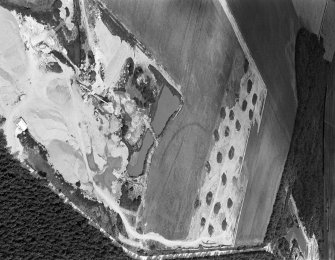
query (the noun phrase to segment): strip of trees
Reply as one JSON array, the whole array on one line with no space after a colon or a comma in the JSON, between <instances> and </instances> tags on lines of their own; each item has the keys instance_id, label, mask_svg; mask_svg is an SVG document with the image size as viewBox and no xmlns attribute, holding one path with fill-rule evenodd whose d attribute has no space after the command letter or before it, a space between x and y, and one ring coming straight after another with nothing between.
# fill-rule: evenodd
<instances>
[{"instance_id":1,"label":"strip of trees","mask_svg":"<svg viewBox=\"0 0 335 260\"><path fill-rule=\"evenodd\" d=\"M327 80L330 69L329 63L323 59L324 49L316 35L312 34L305 29L300 29L296 38L295 60L296 84L298 102L298 106L290 148L284 169L279 189L276 198L265 238L265 242L276 241L287 233L287 231L290 226L290 215L288 207L288 199L292 193L299 212L299 216L304 224L309 235L315 234L319 244L323 239L323 221L324 207L323 202L324 190L323 167L323 139L324 109Z\"/></svg>"}]
</instances>

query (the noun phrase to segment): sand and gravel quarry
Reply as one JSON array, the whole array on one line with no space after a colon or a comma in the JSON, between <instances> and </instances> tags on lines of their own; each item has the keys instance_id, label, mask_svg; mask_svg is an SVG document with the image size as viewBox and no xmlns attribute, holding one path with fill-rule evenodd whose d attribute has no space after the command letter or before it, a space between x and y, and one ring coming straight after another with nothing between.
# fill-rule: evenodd
<instances>
[{"instance_id":1,"label":"sand and gravel quarry","mask_svg":"<svg viewBox=\"0 0 335 260\"><path fill-rule=\"evenodd\" d=\"M274 95L267 97L269 91L233 16L226 1L148 1L132 4L128 1L62 0L60 5L52 7L53 15L41 18L21 11L0 8L0 35L7 35L0 38L0 113L6 120L2 125L11 152L34 172L48 171L45 176L55 190L72 195L74 207L88 218L102 232L131 252L147 252L156 253L162 250L167 254L175 250L191 250L202 253L206 250L221 250L226 253L241 244L240 226L246 225L247 212L253 211L252 201L263 194L262 189L251 193L250 188L256 185L258 171L248 165L262 164L267 156L263 154L272 147L271 132L282 131L280 127L265 133L263 114L271 113ZM270 177L271 186L264 186L264 194L271 195L266 205L266 226L277 186L280 174ZM254 140L265 146L259 160L254 158L260 154ZM284 150L269 155L284 161ZM38 153L49 167L39 168ZM252 239L245 238L247 245L256 245ZM37 9L32 0L25 3L32 8ZM267 181L264 174L259 179L262 184ZM99 210L100 206L106 211L104 216ZM262 244L261 250L271 250ZM249 235L250 227L244 231ZM267 98L272 100L269 106ZM261 174L269 170L264 168Z\"/></svg>"}]
</instances>

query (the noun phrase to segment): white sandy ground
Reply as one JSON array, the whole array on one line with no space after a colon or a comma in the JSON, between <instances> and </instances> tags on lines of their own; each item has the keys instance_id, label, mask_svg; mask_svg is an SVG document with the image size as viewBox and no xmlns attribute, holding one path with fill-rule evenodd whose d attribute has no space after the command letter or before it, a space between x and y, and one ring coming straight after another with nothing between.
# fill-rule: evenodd
<instances>
[{"instance_id":1,"label":"white sandy ground","mask_svg":"<svg viewBox=\"0 0 335 260\"><path fill-rule=\"evenodd\" d=\"M32 135L48 149L50 156L50 160L66 180L72 183L76 180L81 180L84 188L91 196L96 198L116 212L120 214L129 237L135 241L155 240L169 247L195 248L208 241L208 236L200 235L187 241L168 240L156 233L140 234L132 227L123 211L118 204L110 190L101 187L91 180L95 174L88 168L85 154L90 152L93 144L94 155L100 156L100 160L105 160L102 151L105 143L108 143L109 153L114 155L118 154L124 158L128 155L125 147L117 139L108 140L97 130L99 126L94 116L94 109L90 101L83 103L78 85L70 84L70 80L75 76L72 70L61 64L63 70L63 74L47 73L40 68L40 64L54 58L43 54L43 49L30 45L39 41L41 33L41 26L32 19L23 19L16 15L0 7L0 35L7 35L0 38L0 89L1 93L6 93L7 97L1 94L1 101L0 113L7 118L4 128L8 143L13 153L18 152L23 158L22 148L14 134L16 126L14 121L20 117L24 118ZM125 58L133 57L136 63L153 64L174 87L180 89L162 68L156 64L154 60L150 60L136 48L132 49L117 37L111 36L104 25L98 19L95 31L99 43L93 46L97 59L102 61L112 73L107 79L107 84L114 84ZM260 82L260 86L265 86L249 53L246 53L246 45L240 33L238 39L253 69L256 76ZM46 37L48 48L56 48L64 52L50 32ZM237 171L236 164L234 169L231 163L224 167L229 171ZM243 141L235 153L244 154ZM214 254L227 254L217 250L218 253L194 253L199 255ZM236 23L232 22L235 32L239 33ZM111 60L123 60L116 66ZM215 167L213 167L213 179L217 178ZM222 1L225 12L229 11L224 1ZM217 189L215 199L223 192ZM127 162L125 158L121 167L125 168ZM243 140L247 139L244 130ZM246 183L242 182L239 187L243 187ZM216 244L222 244L222 241L217 240ZM261 114L257 120L260 125ZM238 104L234 109L238 113ZM29 50L25 51L24 43ZM95 86L98 91L99 86ZM236 198L240 196L236 193Z\"/></svg>"},{"instance_id":2,"label":"white sandy ground","mask_svg":"<svg viewBox=\"0 0 335 260\"><path fill-rule=\"evenodd\" d=\"M94 106L89 102L83 103L79 87L75 84L71 85L70 81L75 75L69 67L60 64L63 70L61 74L46 72L41 66L49 61L54 61L54 58L40 50L39 41L47 39L46 43L51 48L55 46L59 50L57 39L52 39L52 33L47 32L43 25L38 24L35 20L29 17L24 19L14 13L17 20L8 12L2 9L3 15L1 15L3 36L8 29L9 38L1 38L2 53L1 58L1 93L7 93L1 96L4 100L1 107L1 114L7 118L4 128L8 141L13 153L17 152L22 153L22 149L15 135L16 121L20 117L24 118L33 137L47 148L50 156L49 160L68 182L73 183L80 180L90 193L93 187L87 182L92 180L94 174L88 169L86 156L91 150L91 139L94 144L94 151L98 158L106 163L107 156L119 154L123 159L122 170L126 168L128 152L126 146L117 141L108 140L98 129L99 124L94 116ZM111 125L110 129L118 130L112 122L106 122ZM105 145L110 150L105 154ZM25 53L23 41L27 49ZM111 130L107 127L106 131ZM20 63L21 67L16 65ZM12 78L16 79L15 83Z\"/></svg>"},{"instance_id":3,"label":"white sandy ground","mask_svg":"<svg viewBox=\"0 0 335 260\"><path fill-rule=\"evenodd\" d=\"M62 5L60 9L60 17L64 20L66 25L69 30L72 30L74 26L74 23L73 25L72 20L74 12L73 4L73 0L62 0ZM68 8L69 12L69 16L67 18L66 15L66 9L64 8Z\"/></svg>"}]
</instances>

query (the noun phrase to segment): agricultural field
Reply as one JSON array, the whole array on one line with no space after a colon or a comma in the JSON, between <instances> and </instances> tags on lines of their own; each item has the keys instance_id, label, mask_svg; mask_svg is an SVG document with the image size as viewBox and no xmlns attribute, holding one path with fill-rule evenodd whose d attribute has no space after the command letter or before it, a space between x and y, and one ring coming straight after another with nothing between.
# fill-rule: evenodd
<instances>
[{"instance_id":1,"label":"agricultural field","mask_svg":"<svg viewBox=\"0 0 335 260\"><path fill-rule=\"evenodd\" d=\"M297 104L295 84L294 59L295 37L299 24L292 5L290 1L255 1L251 2L243 0L239 1L228 1L229 5L261 74L267 87L268 92L260 127L251 131L245 157L245 162L242 170L250 175L244 203L240 218L236 243L241 245L259 243L263 241L275 198L288 151L292 134ZM258 28L262 28L261 33ZM275 18L276 23L272 22Z\"/></svg>"}]
</instances>

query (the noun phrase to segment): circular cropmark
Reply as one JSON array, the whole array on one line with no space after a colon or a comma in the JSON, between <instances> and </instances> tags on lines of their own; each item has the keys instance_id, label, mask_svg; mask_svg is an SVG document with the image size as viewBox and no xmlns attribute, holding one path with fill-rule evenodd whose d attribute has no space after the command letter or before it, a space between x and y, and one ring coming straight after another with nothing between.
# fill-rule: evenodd
<instances>
[{"instance_id":1,"label":"circular cropmark","mask_svg":"<svg viewBox=\"0 0 335 260\"><path fill-rule=\"evenodd\" d=\"M220 117L223 119L225 119L226 115L226 112L224 107L221 107L220 112Z\"/></svg>"},{"instance_id":2,"label":"circular cropmark","mask_svg":"<svg viewBox=\"0 0 335 260\"><path fill-rule=\"evenodd\" d=\"M247 92L249 95L252 89L252 84L253 84L251 80L249 79L247 83Z\"/></svg>"},{"instance_id":3,"label":"circular cropmark","mask_svg":"<svg viewBox=\"0 0 335 260\"><path fill-rule=\"evenodd\" d=\"M240 131L241 127L241 125L239 121L240 120L236 120L235 125L236 130L239 131Z\"/></svg>"},{"instance_id":4,"label":"circular cropmark","mask_svg":"<svg viewBox=\"0 0 335 260\"><path fill-rule=\"evenodd\" d=\"M227 179L226 175L224 172L221 177L222 184L225 185L226 185Z\"/></svg>"},{"instance_id":5,"label":"circular cropmark","mask_svg":"<svg viewBox=\"0 0 335 260\"><path fill-rule=\"evenodd\" d=\"M217 162L220 163L222 162L223 157L221 152L218 152L217 155Z\"/></svg>"},{"instance_id":6,"label":"circular cropmark","mask_svg":"<svg viewBox=\"0 0 335 260\"><path fill-rule=\"evenodd\" d=\"M228 155L229 159L232 160L233 159L235 150L233 146L232 145L228 153Z\"/></svg>"},{"instance_id":7,"label":"circular cropmark","mask_svg":"<svg viewBox=\"0 0 335 260\"><path fill-rule=\"evenodd\" d=\"M215 129L213 133L214 137L214 139L216 142L219 141L220 138L219 133L217 129Z\"/></svg>"},{"instance_id":8,"label":"circular cropmark","mask_svg":"<svg viewBox=\"0 0 335 260\"><path fill-rule=\"evenodd\" d=\"M223 231L225 231L227 227L227 223L226 218L222 221L222 225L221 226Z\"/></svg>"},{"instance_id":9,"label":"circular cropmark","mask_svg":"<svg viewBox=\"0 0 335 260\"><path fill-rule=\"evenodd\" d=\"M206 196L206 201L207 205L210 205L212 201L213 195L214 194L210 191L209 191Z\"/></svg>"},{"instance_id":10,"label":"circular cropmark","mask_svg":"<svg viewBox=\"0 0 335 260\"><path fill-rule=\"evenodd\" d=\"M255 105L257 101L257 94L254 93L252 99L252 104Z\"/></svg>"},{"instance_id":11,"label":"circular cropmark","mask_svg":"<svg viewBox=\"0 0 335 260\"><path fill-rule=\"evenodd\" d=\"M214 206L214 210L213 210L215 214L218 214L221 208L221 206L220 202L216 202Z\"/></svg>"},{"instance_id":12,"label":"circular cropmark","mask_svg":"<svg viewBox=\"0 0 335 260\"><path fill-rule=\"evenodd\" d=\"M232 199L230 198L228 198L227 203L227 207L230 208L232 207L233 203Z\"/></svg>"}]
</instances>

